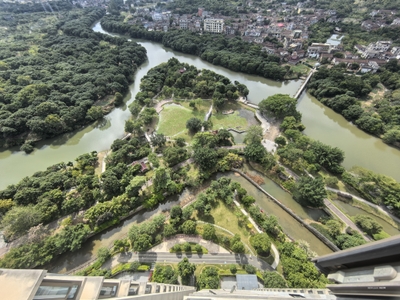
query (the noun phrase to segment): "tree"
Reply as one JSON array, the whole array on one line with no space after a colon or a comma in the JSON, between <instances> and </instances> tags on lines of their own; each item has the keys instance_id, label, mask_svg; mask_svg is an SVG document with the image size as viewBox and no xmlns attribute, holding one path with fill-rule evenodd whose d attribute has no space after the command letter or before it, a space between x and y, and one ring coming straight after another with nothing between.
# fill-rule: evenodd
<instances>
[{"instance_id":1,"label":"tree","mask_svg":"<svg viewBox=\"0 0 400 300\"><path fill-rule=\"evenodd\" d=\"M135 176L130 182L128 186L125 189L126 194L130 197L137 197L141 188L145 183L146 181L146 177L144 176Z\"/></svg>"},{"instance_id":2,"label":"tree","mask_svg":"<svg viewBox=\"0 0 400 300\"><path fill-rule=\"evenodd\" d=\"M235 241L237 242L233 243L233 245L231 241L231 250L236 253L243 253L245 252L245 248L244 244L240 241Z\"/></svg>"},{"instance_id":3,"label":"tree","mask_svg":"<svg viewBox=\"0 0 400 300\"><path fill-rule=\"evenodd\" d=\"M274 94L276 95L270 96L266 99L262 100L259 104L259 108L262 114L267 114L270 112L279 118L283 118L287 116L295 116L296 120L300 120L301 116L296 109L297 100L285 94Z\"/></svg>"},{"instance_id":4,"label":"tree","mask_svg":"<svg viewBox=\"0 0 400 300\"><path fill-rule=\"evenodd\" d=\"M190 118L186 123L186 127L190 132L194 133L199 132L202 126L202 121L200 119L196 118L192 117L194 118Z\"/></svg>"},{"instance_id":5,"label":"tree","mask_svg":"<svg viewBox=\"0 0 400 300\"><path fill-rule=\"evenodd\" d=\"M150 248L152 244L152 237L147 234L139 234L133 243L133 250L136 251L144 251Z\"/></svg>"},{"instance_id":6,"label":"tree","mask_svg":"<svg viewBox=\"0 0 400 300\"><path fill-rule=\"evenodd\" d=\"M156 265L152 278L152 281L155 282L169 284L178 284L178 278L177 274L174 269L170 266L168 265L166 266Z\"/></svg>"},{"instance_id":7,"label":"tree","mask_svg":"<svg viewBox=\"0 0 400 300\"><path fill-rule=\"evenodd\" d=\"M154 190L155 192L159 192L165 190L170 179L169 169L163 168L160 167L155 170L155 174L153 180L153 184Z\"/></svg>"},{"instance_id":8,"label":"tree","mask_svg":"<svg viewBox=\"0 0 400 300\"><path fill-rule=\"evenodd\" d=\"M176 205L172 207L170 212L170 216L172 219L176 218L180 218L182 214L182 210L180 206L178 205Z\"/></svg>"},{"instance_id":9,"label":"tree","mask_svg":"<svg viewBox=\"0 0 400 300\"><path fill-rule=\"evenodd\" d=\"M256 251L258 255L265 256L269 256L270 252L271 244L271 242L267 234L265 233L260 233L251 237L250 241L252 246L253 246Z\"/></svg>"},{"instance_id":10,"label":"tree","mask_svg":"<svg viewBox=\"0 0 400 300\"><path fill-rule=\"evenodd\" d=\"M181 277L182 279L182 283L185 285L187 285L191 276L193 275L195 270L196 270L196 265L189 262L188 258L185 257L183 260L178 263L178 273Z\"/></svg>"},{"instance_id":11,"label":"tree","mask_svg":"<svg viewBox=\"0 0 400 300\"><path fill-rule=\"evenodd\" d=\"M169 237L174 235L176 234L176 230L174 226L171 224L167 224L164 228L164 229L163 233L165 237Z\"/></svg>"},{"instance_id":12,"label":"tree","mask_svg":"<svg viewBox=\"0 0 400 300\"><path fill-rule=\"evenodd\" d=\"M203 251L203 249L201 245L197 244L196 243L195 250L197 253L202 253Z\"/></svg>"},{"instance_id":13,"label":"tree","mask_svg":"<svg viewBox=\"0 0 400 300\"><path fill-rule=\"evenodd\" d=\"M231 264L230 267L230 271L232 274L236 274L237 272L237 268L235 264Z\"/></svg>"},{"instance_id":14,"label":"tree","mask_svg":"<svg viewBox=\"0 0 400 300\"><path fill-rule=\"evenodd\" d=\"M110 252L108 248L104 247L102 247L98 249L97 254L97 259L102 262L104 263L110 256Z\"/></svg>"},{"instance_id":15,"label":"tree","mask_svg":"<svg viewBox=\"0 0 400 300\"><path fill-rule=\"evenodd\" d=\"M246 264L245 267L245 271L249 274L256 274L257 270L255 267L249 264Z\"/></svg>"},{"instance_id":16,"label":"tree","mask_svg":"<svg viewBox=\"0 0 400 300\"><path fill-rule=\"evenodd\" d=\"M179 147L167 147L163 152L163 157L164 161L169 165L167 166L173 166L181 162L187 158L187 150L183 148Z\"/></svg>"},{"instance_id":17,"label":"tree","mask_svg":"<svg viewBox=\"0 0 400 300\"><path fill-rule=\"evenodd\" d=\"M365 232L370 236L372 236L375 234L379 233L383 228L380 224L370 217L365 215L356 215L355 220L356 225L358 226Z\"/></svg>"},{"instance_id":18,"label":"tree","mask_svg":"<svg viewBox=\"0 0 400 300\"><path fill-rule=\"evenodd\" d=\"M9 240L17 237L25 233L31 227L39 224L41 220L41 215L40 211L36 209L36 207L30 205L28 206L13 206L4 216L1 222L1 227L4 228L5 234Z\"/></svg>"},{"instance_id":19,"label":"tree","mask_svg":"<svg viewBox=\"0 0 400 300\"><path fill-rule=\"evenodd\" d=\"M203 235L202 235L204 239L209 240L213 240L215 237L215 227L213 225L209 224L205 224L203 230Z\"/></svg>"},{"instance_id":20,"label":"tree","mask_svg":"<svg viewBox=\"0 0 400 300\"><path fill-rule=\"evenodd\" d=\"M163 147L165 145L166 141L166 137L161 133L154 133L150 138L150 142L152 146L157 147Z\"/></svg>"},{"instance_id":21,"label":"tree","mask_svg":"<svg viewBox=\"0 0 400 300\"><path fill-rule=\"evenodd\" d=\"M199 290L206 289L217 289L219 286L220 278L219 280L218 270L214 267L207 267L202 270L202 271L197 281L198 288Z\"/></svg>"},{"instance_id":22,"label":"tree","mask_svg":"<svg viewBox=\"0 0 400 300\"><path fill-rule=\"evenodd\" d=\"M264 287L267 288L287 288L287 285L286 281L279 273L275 272L269 272L267 271L263 273Z\"/></svg>"},{"instance_id":23,"label":"tree","mask_svg":"<svg viewBox=\"0 0 400 300\"><path fill-rule=\"evenodd\" d=\"M253 144L257 144L261 143L263 136L263 131L261 126L254 125L250 127L249 128L246 133L245 139L244 140L247 145Z\"/></svg>"},{"instance_id":24,"label":"tree","mask_svg":"<svg viewBox=\"0 0 400 300\"><path fill-rule=\"evenodd\" d=\"M115 94L114 102L115 106L120 106L123 102L123 97L121 93L117 92Z\"/></svg>"},{"instance_id":25,"label":"tree","mask_svg":"<svg viewBox=\"0 0 400 300\"><path fill-rule=\"evenodd\" d=\"M304 204L310 205L314 207L320 207L324 205L324 200L327 196L323 179L320 177L315 178L315 179L308 176L304 176L299 179L296 185L296 191L294 194L294 198L301 203Z\"/></svg>"},{"instance_id":26,"label":"tree","mask_svg":"<svg viewBox=\"0 0 400 300\"><path fill-rule=\"evenodd\" d=\"M207 171L211 170L216 167L218 160L218 155L216 150L214 149L209 148L205 147L196 147L194 150L194 154L193 156L194 160L199 166L202 170Z\"/></svg>"},{"instance_id":27,"label":"tree","mask_svg":"<svg viewBox=\"0 0 400 300\"><path fill-rule=\"evenodd\" d=\"M186 234L195 234L196 232L196 222L191 220L188 220L184 222L181 227L183 233Z\"/></svg>"}]
</instances>

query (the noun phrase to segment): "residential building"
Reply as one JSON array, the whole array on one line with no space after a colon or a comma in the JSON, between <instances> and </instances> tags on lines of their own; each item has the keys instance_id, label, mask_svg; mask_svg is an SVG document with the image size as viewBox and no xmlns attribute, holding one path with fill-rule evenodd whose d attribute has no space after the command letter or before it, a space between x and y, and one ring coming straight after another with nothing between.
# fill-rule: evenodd
<instances>
[{"instance_id":1,"label":"residential building","mask_svg":"<svg viewBox=\"0 0 400 300\"><path fill-rule=\"evenodd\" d=\"M224 20L222 19L204 19L204 30L205 32L218 33L223 33L224 29Z\"/></svg>"}]
</instances>

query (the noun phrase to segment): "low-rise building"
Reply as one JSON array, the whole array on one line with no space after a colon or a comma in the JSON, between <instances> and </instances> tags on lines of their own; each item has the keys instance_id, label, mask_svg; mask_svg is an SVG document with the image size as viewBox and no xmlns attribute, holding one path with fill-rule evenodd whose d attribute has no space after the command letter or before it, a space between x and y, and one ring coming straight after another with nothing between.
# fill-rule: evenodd
<instances>
[{"instance_id":1,"label":"low-rise building","mask_svg":"<svg viewBox=\"0 0 400 300\"><path fill-rule=\"evenodd\" d=\"M204 30L205 32L218 33L223 33L224 29L224 20L222 19L204 19Z\"/></svg>"}]
</instances>

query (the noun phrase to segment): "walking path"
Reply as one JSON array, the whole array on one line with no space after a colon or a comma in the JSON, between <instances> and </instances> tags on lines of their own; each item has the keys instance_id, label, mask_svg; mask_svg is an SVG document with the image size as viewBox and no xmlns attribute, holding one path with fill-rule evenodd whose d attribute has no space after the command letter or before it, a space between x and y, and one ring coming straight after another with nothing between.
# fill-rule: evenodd
<instances>
[{"instance_id":1,"label":"walking path","mask_svg":"<svg viewBox=\"0 0 400 300\"><path fill-rule=\"evenodd\" d=\"M365 241L366 240L368 242L372 240L370 239L364 235L364 234L348 217L343 213L332 203L327 199L324 199L324 203L327 208L333 213L349 227L361 234Z\"/></svg>"},{"instance_id":2,"label":"walking path","mask_svg":"<svg viewBox=\"0 0 400 300\"><path fill-rule=\"evenodd\" d=\"M176 244L188 242L199 244L208 250L208 253L212 254L219 253L230 253L229 251L217 244L207 240L202 239L200 236L194 235L187 235L181 234L173 237L169 239L165 239L162 243L150 249L148 252L154 252L159 253L168 252Z\"/></svg>"},{"instance_id":3,"label":"walking path","mask_svg":"<svg viewBox=\"0 0 400 300\"><path fill-rule=\"evenodd\" d=\"M389 217L396 221L396 222L400 223L400 218L397 217L390 213L380 206L372 203L367 200L364 199L355 195L332 188L328 187L325 188L328 190L337 193L339 192L346 195L351 196L359 201L364 203L370 206L371 207L376 209L385 214Z\"/></svg>"},{"instance_id":4,"label":"walking path","mask_svg":"<svg viewBox=\"0 0 400 300\"><path fill-rule=\"evenodd\" d=\"M239 208L244 215L248 217L249 220L258 233L263 233L263 232L252 218L252 217L248 215L247 211L244 210L236 200L234 200L235 205ZM274 254L274 261L271 266L274 269L276 269L279 263L280 259L279 252L276 247L272 242L271 244L271 249Z\"/></svg>"},{"instance_id":5,"label":"walking path","mask_svg":"<svg viewBox=\"0 0 400 300\"><path fill-rule=\"evenodd\" d=\"M263 260L251 255L241 254L218 253L210 254L184 253L173 253L151 252L137 253L127 252L113 258L111 263L108 262L109 266L115 266L121 263L127 263L136 261L150 263L179 263L183 258L187 257L191 263L202 264L249 264L259 269L272 271L273 269Z\"/></svg>"}]
</instances>

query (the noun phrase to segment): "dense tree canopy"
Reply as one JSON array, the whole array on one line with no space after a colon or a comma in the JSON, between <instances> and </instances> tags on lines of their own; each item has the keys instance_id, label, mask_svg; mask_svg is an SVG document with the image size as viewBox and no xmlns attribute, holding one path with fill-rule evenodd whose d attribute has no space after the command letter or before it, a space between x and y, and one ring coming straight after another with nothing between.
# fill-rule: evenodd
<instances>
[{"instance_id":1,"label":"dense tree canopy","mask_svg":"<svg viewBox=\"0 0 400 300\"><path fill-rule=\"evenodd\" d=\"M106 16L101 23L106 30L129 35L134 38L142 38L158 42L162 42L164 46L189 54L194 54L215 65L220 65L232 70L261 76L277 80L282 80L287 72L287 69L279 65L280 58L274 55L270 55L262 51L260 46L248 43L244 41L239 37L230 39L222 35L214 35L205 33L201 35L193 32L180 30L169 30L168 32L154 31L147 31L143 26L131 25L123 22L123 18L114 16Z\"/></svg>"},{"instance_id":2,"label":"dense tree canopy","mask_svg":"<svg viewBox=\"0 0 400 300\"><path fill-rule=\"evenodd\" d=\"M121 93L125 93L136 69L146 58L146 50L136 43L129 42L122 38L111 37L100 33L94 33L90 28L94 21L104 15L104 11L96 8L82 10L74 10L66 13L66 17L57 23L49 25L42 29L43 33L32 40L28 33L22 32L16 36L13 42L0 44L0 116L1 146L10 146L24 142L24 140L33 141L55 136L61 133L71 131L97 119L109 110L96 106L98 100ZM36 19L33 14L32 20ZM28 44L27 39L31 39Z\"/></svg>"}]
</instances>

